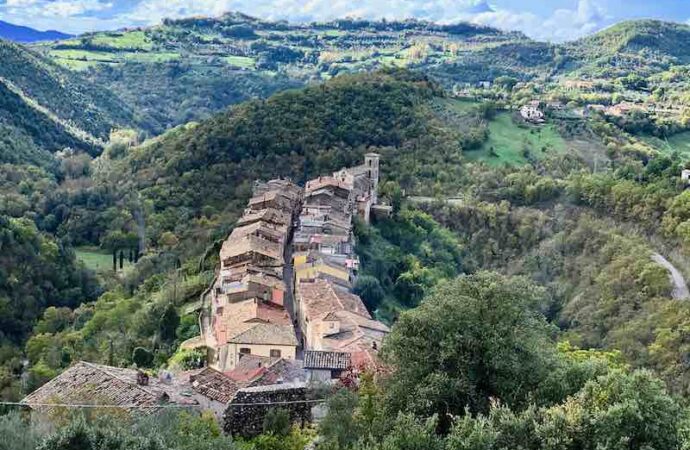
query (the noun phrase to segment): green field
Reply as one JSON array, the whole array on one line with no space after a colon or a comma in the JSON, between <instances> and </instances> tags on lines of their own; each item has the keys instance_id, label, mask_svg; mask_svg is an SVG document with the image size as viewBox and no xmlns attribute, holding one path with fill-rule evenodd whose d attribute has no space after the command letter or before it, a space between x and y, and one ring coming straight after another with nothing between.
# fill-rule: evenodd
<instances>
[{"instance_id":1,"label":"green field","mask_svg":"<svg viewBox=\"0 0 690 450\"><path fill-rule=\"evenodd\" d=\"M112 254L108 252L105 252L97 247L80 247L75 249L75 253L78 260L84 263L86 267L96 272L101 272L112 271ZM133 265L127 260L127 255L125 255L125 260L123 266L125 271Z\"/></svg>"},{"instance_id":2,"label":"green field","mask_svg":"<svg viewBox=\"0 0 690 450\"><path fill-rule=\"evenodd\" d=\"M690 157L690 131L679 133L664 139L662 139L655 137L645 137L644 141L663 152L668 153L678 152L685 157Z\"/></svg>"},{"instance_id":3,"label":"green field","mask_svg":"<svg viewBox=\"0 0 690 450\"><path fill-rule=\"evenodd\" d=\"M529 158L540 159L550 153L558 153L566 151L566 142L557 131L553 125L529 126L519 126L513 121L511 112L500 112L489 124L489 137L480 149L468 151L464 154L470 161L483 161L493 166L506 165L512 166L526 164Z\"/></svg>"},{"instance_id":4,"label":"green field","mask_svg":"<svg viewBox=\"0 0 690 450\"><path fill-rule=\"evenodd\" d=\"M228 64L234 66L243 68L252 69L255 67L255 62L254 58L242 56L228 56L223 58Z\"/></svg>"},{"instance_id":5,"label":"green field","mask_svg":"<svg viewBox=\"0 0 690 450\"><path fill-rule=\"evenodd\" d=\"M120 49L129 49L152 50L154 45L146 38L144 31L128 31L130 32L118 33L109 33L97 34L92 38L92 42L94 45L105 46Z\"/></svg>"},{"instance_id":6,"label":"green field","mask_svg":"<svg viewBox=\"0 0 690 450\"><path fill-rule=\"evenodd\" d=\"M180 58L180 54L173 52L118 52L98 51L75 49L62 49L58 50L50 50L49 55L58 63L71 68L83 69L96 64L116 64L128 61L146 63L161 63L176 60Z\"/></svg>"}]
</instances>

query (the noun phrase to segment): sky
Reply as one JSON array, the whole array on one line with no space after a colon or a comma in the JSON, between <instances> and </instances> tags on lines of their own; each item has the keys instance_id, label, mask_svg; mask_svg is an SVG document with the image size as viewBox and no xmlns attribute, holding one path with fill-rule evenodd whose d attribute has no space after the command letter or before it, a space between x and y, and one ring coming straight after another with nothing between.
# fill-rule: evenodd
<instances>
[{"instance_id":1,"label":"sky","mask_svg":"<svg viewBox=\"0 0 690 450\"><path fill-rule=\"evenodd\" d=\"M107 30L159 24L162 19L195 16L217 16L229 11L238 11L265 19L307 22L345 17L401 19L414 17L444 23L466 21L493 26L503 29L521 31L534 39L560 42L575 39L599 30L619 21L636 18L655 18L690 23L690 0L0 0L0 20L44 30L51 29L77 34L90 31Z\"/></svg>"}]
</instances>

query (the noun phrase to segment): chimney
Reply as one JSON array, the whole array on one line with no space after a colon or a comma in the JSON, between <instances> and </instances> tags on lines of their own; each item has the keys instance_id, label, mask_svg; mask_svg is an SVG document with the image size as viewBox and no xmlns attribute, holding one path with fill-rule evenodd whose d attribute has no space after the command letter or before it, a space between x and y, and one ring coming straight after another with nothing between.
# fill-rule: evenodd
<instances>
[{"instance_id":1,"label":"chimney","mask_svg":"<svg viewBox=\"0 0 690 450\"><path fill-rule=\"evenodd\" d=\"M149 382L149 376L145 373L141 371L137 371L137 384L140 386L148 386Z\"/></svg>"}]
</instances>

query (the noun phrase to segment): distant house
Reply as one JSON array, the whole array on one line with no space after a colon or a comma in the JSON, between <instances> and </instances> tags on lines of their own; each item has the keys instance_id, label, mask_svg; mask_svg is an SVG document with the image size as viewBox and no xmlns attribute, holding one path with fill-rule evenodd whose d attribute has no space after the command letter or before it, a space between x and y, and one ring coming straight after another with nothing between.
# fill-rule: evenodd
<instances>
[{"instance_id":1,"label":"distant house","mask_svg":"<svg viewBox=\"0 0 690 450\"><path fill-rule=\"evenodd\" d=\"M544 123L545 119L544 113L540 107L540 101L535 100L523 106L522 106L520 110L520 114L523 119L528 122L537 124Z\"/></svg>"},{"instance_id":2,"label":"distant house","mask_svg":"<svg viewBox=\"0 0 690 450\"><path fill-rule=\"evenodd\" d=\"M304 359L304 367L308 373L310 381L327 382L331 380L339 379L342 375L344 371L351 367L352 362L350 353L345 352L317 351L310 350L305 352Z\"/></svg>"},{"instance_id":3,"label":"distant house","mask_svg":"<svg viewBox=\"0 0 690 450\"><path fill-rule=\"evenodd\" d=\"M690 169L683 169L681 173L681 179L686 185L690 184Z\"/></svg>"},{"instance_id":4,"label":"distant house","mask_svg":"<svg viewBox=\"0 0 690 450\"><path fill-rule=\"evenodd\" d=\"M147 415L159 410L161 406L173 404L197 409L201 407L201 403L185 381L173 378L172 376L159 378L149 376L138 370L114 367L80 361L23 399L22 402L32 409L32 417L50 421L62 415L63 405L104 405L104 410L123 411L132 415Z\"/></svg>"}]
</instances>

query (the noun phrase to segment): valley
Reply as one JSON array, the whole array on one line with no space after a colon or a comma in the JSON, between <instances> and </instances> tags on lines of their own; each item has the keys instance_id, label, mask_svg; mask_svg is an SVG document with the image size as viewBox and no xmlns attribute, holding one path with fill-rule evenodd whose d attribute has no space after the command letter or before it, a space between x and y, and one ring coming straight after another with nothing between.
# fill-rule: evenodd
<instances>
[{"instance_id":1,"label":"valley","mask_svg":"<svg viewBox=\"0 0 690 450\"><path fill-rule=\"evenodd\" d=\"M166 19L159 26L93 33L24 45L0 42L0 166L0 429L15 450L102 450L93 442L113 442L112 449L189 450L302 450L309 442L324 450L615 448L680 449L687 447L689 379L688 352L690 249L690 87L688 83L690 26L649 20L626 22L573 42L547 43L480 25L344 19L306 24L266 21L235 12L215 18ZM84 437L91 447L65 446ZM51 430L32 429L28 416Z\"/></svg>"}]
</instances>

